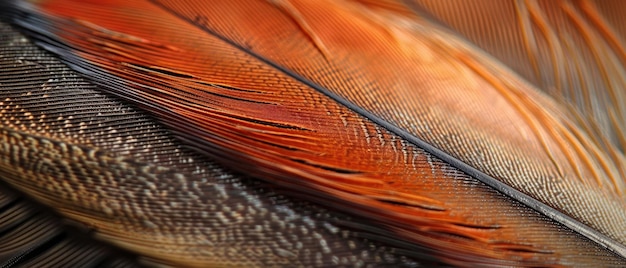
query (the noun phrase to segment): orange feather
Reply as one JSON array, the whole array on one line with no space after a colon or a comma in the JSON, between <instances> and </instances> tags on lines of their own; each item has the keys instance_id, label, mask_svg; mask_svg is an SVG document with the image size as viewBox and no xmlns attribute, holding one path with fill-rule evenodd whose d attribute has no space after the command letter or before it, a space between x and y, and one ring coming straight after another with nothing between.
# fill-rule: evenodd
<instances>
[{"instance_id":1,"label":"orange feather","mask_svg":"<svg viewBox=\"0 0 626 268\"><path fill-rule=\"evenodd\" d=\"M94 1L52 0L14 6L30 16L15 16L15 23L29 30L44 46L108 92L143 109L165 125L186 145L230 168L276 185L296 196L372 221L398 239L425 247L437 260L459 266L489 265L542 266L610 264L621 263L626 255L626 169L622 146L623 112L618 104L624 99L623 87L613 86L611 108L587 118L578 115L587 108L598 111L597 103L573 109L565 105L574 99L548 89L563 90L577 78L565 75L558 68L578 68L580 76L603 77L580 67L588 58L570 58L570 64L561 53L549 59L540 57L546 43L532 44L532 38L506 39L514 54L496 45L499 38L481 38L481 33L505 33L496 22L467 26L457 23L435 3L417 2L412 5L394 1L315 1L293 0L259 1ZM182 265L211 265L213 257L193 254L203 248L202 241L183 241L191 250L178 249L178 238L156 232L136 232L140 223L129 219L126 227L109 222L99 209L78 211L72 206L55 205L66 196L43 197L45 189L32 189L12 180L8 182L72 219L91 225L108 240L136 253ZM514 5L520 16L514 25L521 37L529 35L528 18L545 32L548 26L532 0ZM620 50L621 44L597 18L591 31L604 38L597 51ZM596 55L598 65L621 75L623 62ZM425 14L431 12L486 50L482 51ZM562 2L563 11L583 25L568 2ZM483 5L482 12L500 8L493 3ZM559 38L548 38L547 46L556 47ZM588 26L571 29L584 34ZM547 88L553 97L539 90ZM462 13L471 19L474 13Z\"/></svg>"}]
</instances>

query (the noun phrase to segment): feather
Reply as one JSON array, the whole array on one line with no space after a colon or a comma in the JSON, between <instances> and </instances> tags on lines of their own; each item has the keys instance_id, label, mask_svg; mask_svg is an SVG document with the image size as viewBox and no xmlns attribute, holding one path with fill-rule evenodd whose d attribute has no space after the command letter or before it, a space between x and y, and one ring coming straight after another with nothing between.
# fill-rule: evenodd
<instances>
[{"instance_id":1,"label":"feather","mask_svg":"<svg viewBox=\"0 0 626 268\"><path fill-rule=\"evenodd\" d=\"M434 16L510 67L517 73L564 104L570 105L586 118L581 123L591 124L591 139L604 150L610 152L616 148L623 153L626 148L626 110L623 105L626 101L626 94L624 90L625 76L626 51L623 45L624 29L615 14L624 8L618 1L479 1L458 3L447 1L411 1L415 10L422 10ZM608 140L598 140L604 136Z\"/></svg>"},{"instance_id":2,"label":"feather","mask_svg":"<svg viewBox=\"0 0 626 268\"><path fill-rule=\"evenodd\" d=\"M0 24L0 96L2 100L0 116L2 139L0 178L18 188L0 184L0 267L72 267L211 266L318 266L345 265L358 266L385 265L407 267L439 264L420 247L398 243L385 232L361 219L334 212L301 199L285 197L279 190L223 168L212 161L193 153L171 137L164 128L137 109L100 93L98 88L34 45L6 24ZM122 251L119 247L145 253L140 256ZM382 241L392 244L401 244L401 248L382 245ZM26 195L15 194L17 188ZM418 263L411 256L420 257Z\"/></svg>"},{"instance_id":3,"label":"feather","mask_svg":"<svg viewBox=\"0 0 626 268\"><path fill-rule=\"evenodd\" d=\"M619 149L605 151L615 146L615 138L603 138L607 131L593 132L592 119L577 116L577 112L540 91L545 85L510 71L506 66L446 28L400 2L346 1L118 1L50 1L30 6L25 4L13 5L15 23L23 27L45 47L108 92L143 109L166 126L184 144L227 167L262 180L313 202L369 220L397 240L390 244L401 249L405 241L425 248L434 258L452 265L513 265L526 266L579 265L603 262L608 265L619 263L626 254L624 155ZM11 184L47 205L59 204L65 198L66 206L54 205L64 216L91 224L109 242L151 258L197 265L215 264L212 254L196 254L157 231L137 232L137 220L126 214L127 225L111 224L100 211L76 205L60 194L49 196L43 190L8 179ZM201 239L182 239L193 248L203 248ZM530 65L539 68L538 57L529 56Z\"/></svg>"}]
</instances>

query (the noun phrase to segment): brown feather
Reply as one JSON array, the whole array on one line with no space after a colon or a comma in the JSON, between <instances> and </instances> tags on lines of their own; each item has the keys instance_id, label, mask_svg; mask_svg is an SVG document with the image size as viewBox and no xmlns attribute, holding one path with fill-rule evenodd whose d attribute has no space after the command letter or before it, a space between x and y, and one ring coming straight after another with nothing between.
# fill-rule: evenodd
<instances>
[{"instance_id":1,"label":"brown feather","mask_svg":"<svg viewBox=\"0 0 626 268\"><path fill-rule=\"evenodd\" d=\"M33 27L59 41L60 55L111 92L146 109L196 149L230 167L307 195L314 200L370 219L395 232L401 238L432 249L435 256L451 264L557 265L599 261L590 254L579 256L594 247L544 217L517 210L518 204L488 188L465 185L474 179L418 146L411 138L420 139L467 165L555 208L623 245L625 241L624 156L619 152L605 153L580 125L575 115L500 63L447 30L394 2L391 7L346 1L219 1L208 3L189 1L162 2L94 1L46 1L37 8L46 24ZM161 239L158 233L149 233L139 239L136 232L121 229L102 218L61 209L65 215L92 224L123 247L157 258L175 258L151 247ZM537 74L539 57L527 57ZM206 260L194 255L199 264ZM188 255L182 248L176 254Z\"/></svg>"}]
</instances>

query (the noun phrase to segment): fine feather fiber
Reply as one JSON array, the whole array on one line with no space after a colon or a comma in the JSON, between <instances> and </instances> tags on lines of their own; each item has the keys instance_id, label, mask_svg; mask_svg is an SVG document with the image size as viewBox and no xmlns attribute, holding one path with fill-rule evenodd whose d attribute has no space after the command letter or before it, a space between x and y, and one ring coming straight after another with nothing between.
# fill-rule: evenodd
<instances>
[{"instance_id":1,"label":"fine feather fiber","mask_svg":"<svg viewBox=\"0 0 626 268\"><path fill-rule=\"evenodd\" d=\"M2 134L2 160L0 192L0 263L2 267L105 267L180 266L215 267L236 266L251 267L338 266L370 266L374 265L412 267L418 264L433 266L441 263L424 253L425 248L404 244L401 248L388 246L393 240L386 231L367 224L364 220L332 212L305 200L285 197L278 190L223 168L213 161L198 156L173 139L164 128L135 108L100 93L98 88L40 49L6 24L0 22L0 87ZM136 248L151 252L140 256L123 250ZM9 182L30 195L21 194L3 182ZM419 263L413 260L411 256L419 257Z\"/></svg>"},{"instance_id":2,"label":"fine feather fiber","mask_svg":"<svg viewBox=\"0 0 626 268\"><path fill-rule=\"evenodd\" d=\"M626 160L624 156L626 111L624 33L611 2L575 1L363 1L287 0L259 1L192 1L52 0L10 4L6 15L41 47L57 56L101 90L143 111L166 128L179 144L225 168L211 173L214 178L230 170L262 182L263 186L342 214L339 226L395 250L384 254L402 256L405 265L440 264L459 266L620 266L626 256ZM312 243L286 250L268 242L279 237L266 235L255 244L254 237L223 232L214 225L237 199L211 200L214 184L196 191L181 186L201 183L201 176L156 158L134 161L119 148L114 149L70 137L48 136L9 123L0 130L7 149L2 151L5 159L20 155L75 165L68 171L49 172L23 161L6 161L1 167L5 182L69 219L91 226L99 239L158 263L179 266L212 266L303 265L322 266L337 257ZM233 222L241 234L253 233L255 224L274 216L238 214L251 222ZM158 207L192 201L188 214L169 212ZM65 174L81 174L64 177L72 187L49 187L50 179ZM348 259L357 251L338 242L333 252ZM342 241L333 231L321 239L308 241ZM304 255L321 250L319 263ZM365 258L363 264L375 264L380 258ZM226 211L212 204L228 203ZM159 195L155 185L169 190ZM355 223L358 218L367 222L366 227ZM266 209L279 209L269 201ZM240 199L247 196L230 189Z\"/></svg>"}]
</instances>

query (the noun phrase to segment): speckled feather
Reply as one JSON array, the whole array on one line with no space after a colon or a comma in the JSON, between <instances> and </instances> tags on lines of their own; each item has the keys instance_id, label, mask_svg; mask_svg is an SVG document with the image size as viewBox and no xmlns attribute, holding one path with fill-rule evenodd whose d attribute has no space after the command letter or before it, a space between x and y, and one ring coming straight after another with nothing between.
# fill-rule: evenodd
<instances>
[{"instance_id":1,"label":"speckled feather","mask_svg":"<svg viewBox=\"0 0 626 268\"><path fill-rule=\"evenodd\" d=\"M135 265L213 266L318 266L340 265L359 266L385 265L413 267L419 264L437 265L437 260L415 261L405 255L421 256L418 250L398 254L399 248L381 246L375 227L364 224L346 224L361 220L328 210L299 199L285 197L272 188L259 182L229 171L185 148L162 127L137 109L101 94L98 88L73 72L56 59L37 48L16 31L3 24L1 28L0 111L2 149L0 159L0 178L15 189L2 185L0 199L0 262L5 266L100 267L123 267ZM83 226L82 236L75 237L76 230L59 220L59 215L73 220L72 226ZM138 256L117 251L111 245L138 253L148 251L153 254ZM34 204L14 193L16 188L39 202ZM44 205L54 208L60 214L40 213ZM88 241L89 232L99 240L107 243Z\"/></svg>"},{"instance_id":2,"label":"speckled feather","mask_svg":"<svg viewBox=\"0 0 626 268\"><path fill-rule=\"evenodd\" d=\"M389 244L402 248L400 240L424 247L428 255L452 265L517 265L538 266L581 265L606 261L608 266L624 261L580 236L577 232L623 256L625 252L624 156L618 149L604 152L608 146L581 125L574 111L537 90L541 85L526 81L454 33L394 0L387 6L369 1L169 1L44 1L36 7L17 5L14 22L30 31L43 47L53 52L105 90L144 109L167 127L182 143L232 169L251 175L314 202L370 220L396 239ZM64 200L69 208L56 207L66 216L93 225L107 241L152 258L198 265L216 264L212 249L196 236L164 236L161 223L156 223L142 211L159 198L143 193L149 202L129 201L130 210L120 218L155 230L146 233L112 224L97 213L112 213L111 208L98 211L71 198L77 189L44 198L28 184L18 186L48 205ZM145 169L136 170L136 162L116 158L87 146L80 164L91 163L97 177L105 177L108 168L127 175L127 181L116 175L98 184L133 185ZM146 161L147 170L168 187L187 180L177 169ZM14 163L4 168L37 180L42 175L36 169L31 176ZM42 147L20 143L19 150ZM207 219L207 224L222 215L218 212ZM182 245L197 247L202 255ZM548 218L527 207L542 211ZM69 154L58 161L68 161ZM119 200L114 195L105 200ZM93 185L82 186L89 191Z\"/></svg>"}]
</instances>

